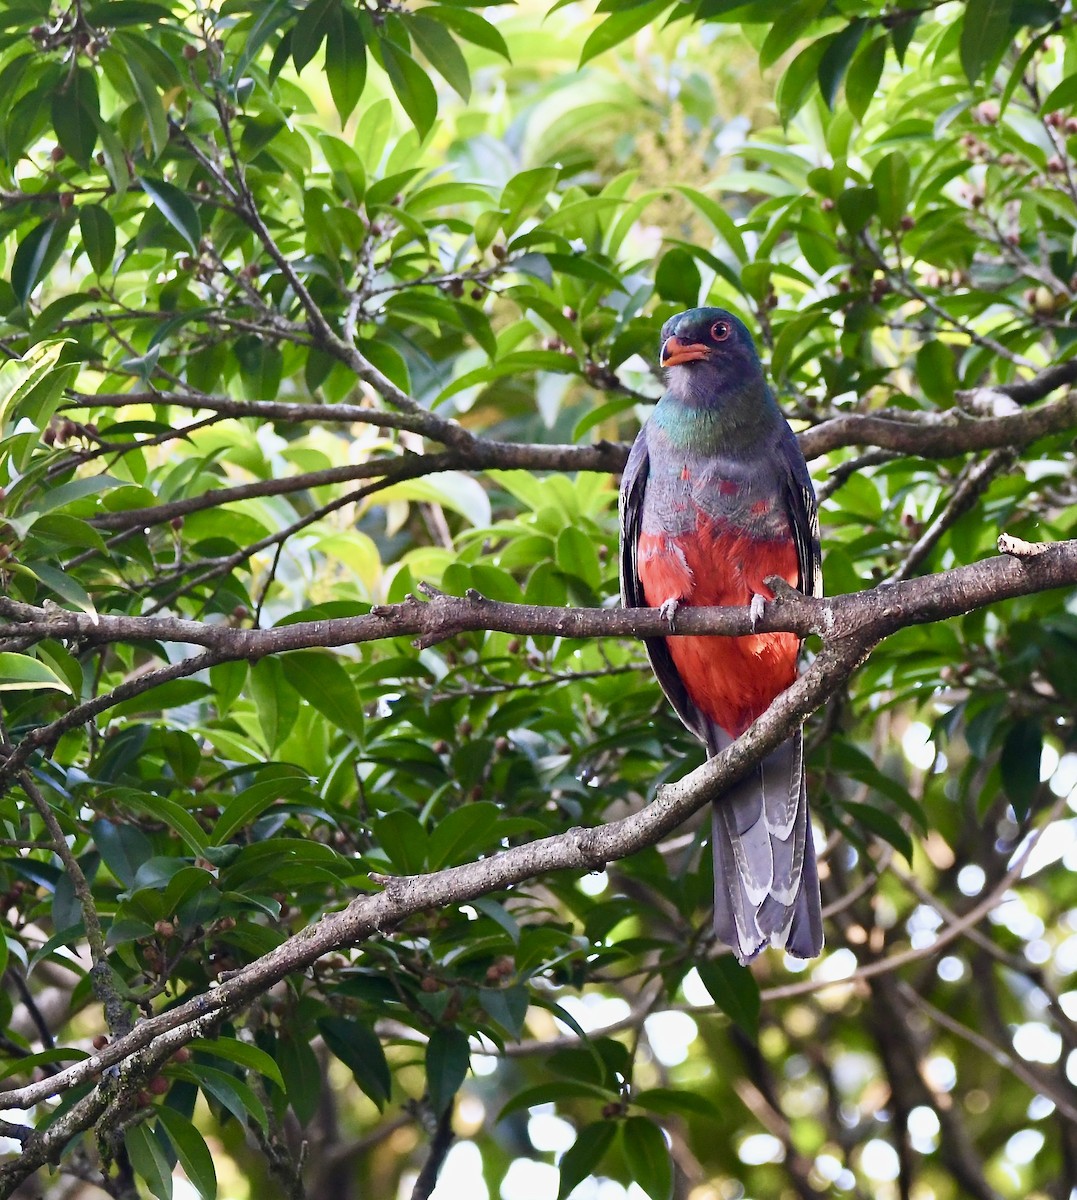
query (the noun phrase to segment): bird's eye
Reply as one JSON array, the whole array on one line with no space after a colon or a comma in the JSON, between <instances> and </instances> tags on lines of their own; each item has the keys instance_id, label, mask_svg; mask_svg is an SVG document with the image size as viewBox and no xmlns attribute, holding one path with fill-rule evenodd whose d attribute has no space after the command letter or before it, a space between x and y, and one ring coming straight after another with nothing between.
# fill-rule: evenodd
<instances>
[{"instance_id":1,"label":"bird's eye","mask_svg":"<svg viewBox=\"0 0 1077 1200\"><path fill-rule=\"evenodd\" d=\"M710 335L713 341L720 342L727 340L732 332L730 324L721 320L716 322L711 326Z\"/></svg>"}]
</instances>

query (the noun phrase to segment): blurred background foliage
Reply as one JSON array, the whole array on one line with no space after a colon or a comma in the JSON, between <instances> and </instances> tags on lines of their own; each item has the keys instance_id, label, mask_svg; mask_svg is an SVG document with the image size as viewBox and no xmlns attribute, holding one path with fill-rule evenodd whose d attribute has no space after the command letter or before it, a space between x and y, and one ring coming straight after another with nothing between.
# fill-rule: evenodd
<instances>
[{"instance_id":1,"label":"blurred background foliage","mask_svg":"<svg viewBox=\"0 0 1077 1200\"><path fill-rule=\"evenodd\" d=\"M1035 542L1072 536L1076 506L1071 408L1012 386L1072 362L1077 301L1077 38L1071 6L1039 0L887 5L869 0L446 3L14 0L0 4L0 386L3 590L7 599L112 614L162 614L239 627L354 614L428 584L508 601L603 606L616 596L616 465L660 387L656 334L667 316L701 302L725 305L755 328L775 388L798 430L873 412L953 437L945 451L901 452L852 432L814 454L828 594L852 591L989 556L1002 529ZM841 1195L927 1200L1069 1195L1077 1172L1077 743L1077 611L1056 591L894 635L808 725L809 767L828 916L826 954L808 965L768 953L747 973L712 944L703 825L585 879L551 876L463 907L429 912L281 984L138 1090L25 1195L421 1197L440 1166L439 1196L593 1200ZM417 651L406 639L214 667L123 698L58 735L0 797L4 1072L11 1086L43 1077L124 1028L103 998L157 1012L210 987L384 876L433 870L635 809L702 758L659 694L637 644L482 633ZM66 712L186 655L177 644L34 641L6 625L0 667L5 752ZM93 982L85 931L97 916L109 983ZM975 440L980 417L1013 415L1010 444ZM71 1097L6 1116L47 1128Z\"/></svg>"}]
</instances>

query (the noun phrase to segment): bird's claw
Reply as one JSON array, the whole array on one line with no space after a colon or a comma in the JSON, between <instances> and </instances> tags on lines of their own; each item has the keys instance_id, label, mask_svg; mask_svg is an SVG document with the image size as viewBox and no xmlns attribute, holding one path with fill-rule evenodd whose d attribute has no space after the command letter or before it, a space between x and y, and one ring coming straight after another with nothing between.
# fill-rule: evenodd
<instances>
[{"instance_id":1,"label":"bird's claw","mask_svg":"<svg viewBox=\"0 0 1077 1200\"><path fill-rule=\"evenodd\" d=\"M750 611L750 622L753 633L757 628L759 623L764 616L766 600L760 593L754 593L751 599L749 613Z\"/></svg>"},{"instance_id":2,"label":"bird's claw","mask_svg":"<svg viewBox=\"0 0 1077 1200\"><path fill-rule=\"evenodd\" d=\"M675 627L675 618L680 603L678 599L674 597L670 597L663 602L659 608L660 615L668 624L672 631Z\"/></svg>"}]
</instances>

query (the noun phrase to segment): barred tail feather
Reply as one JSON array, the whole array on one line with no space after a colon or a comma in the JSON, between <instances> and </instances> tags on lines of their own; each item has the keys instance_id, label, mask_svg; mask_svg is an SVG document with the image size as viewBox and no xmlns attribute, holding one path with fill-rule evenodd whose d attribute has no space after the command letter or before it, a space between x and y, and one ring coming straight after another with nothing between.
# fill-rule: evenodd
<instances>
[{"instance_id":1,"label":"barred tail feather","mask_svg":"<svg viewBox=\"0 0 1077 1200\"><path fill-rule=\"evenodd\" d=\"M718 938L730 946L741 963L749 961L768 945L783 947L796 957L809 958L820 954L823 942L820 893L803 768L802 737L799 732L765 758L760 765L713 804L712 816L715 887L714 925ZM710 748L712 755L730 740L715 729Z\"/></svg>"}]
</instances>

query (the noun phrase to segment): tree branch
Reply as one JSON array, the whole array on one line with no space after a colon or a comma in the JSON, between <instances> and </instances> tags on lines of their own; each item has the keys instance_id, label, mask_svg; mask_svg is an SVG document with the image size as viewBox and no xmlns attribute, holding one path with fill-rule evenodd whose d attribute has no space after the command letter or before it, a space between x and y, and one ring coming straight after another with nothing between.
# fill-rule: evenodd
<instances>
[{"instance_id":1,"label":"tree branch","mask_svg":"<svg viewBox=\"0 0 1077 1200\"><path fill-rule=\"evenodd\" d=\"M261 629L239 629L169 616L128 616L75 612L55 607L37 607L0 597L0 638L77 639L96 645L142 639L201 646L223 659L255 659L292 650L335 647L411 635L424 647L465 632L483 631L576 638L726 635L786 631L832 639L864 636L875 642L905 626L947 619L993 603L1054 588L1077 585L1077 539L1036 545L1001 535L1001 556L954 569L830 598L807 597L779 581L776 597L754 625L748 608L681 608L672 628L658 609L590 609L516 604L490 600L473 591L456 598L426 587L427 602L411 597L399 604L373 606L366 615Z\"/></svg>"}]
</instances>

